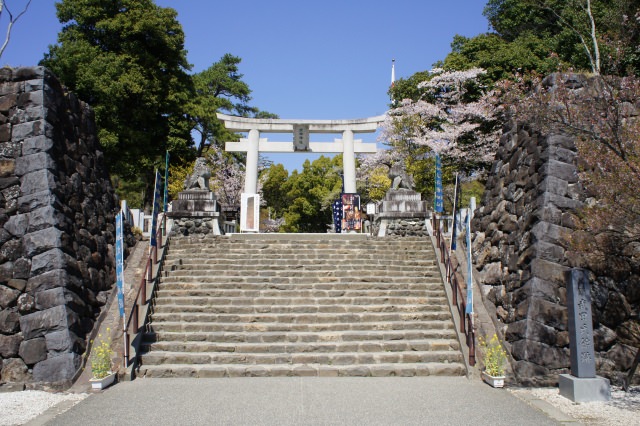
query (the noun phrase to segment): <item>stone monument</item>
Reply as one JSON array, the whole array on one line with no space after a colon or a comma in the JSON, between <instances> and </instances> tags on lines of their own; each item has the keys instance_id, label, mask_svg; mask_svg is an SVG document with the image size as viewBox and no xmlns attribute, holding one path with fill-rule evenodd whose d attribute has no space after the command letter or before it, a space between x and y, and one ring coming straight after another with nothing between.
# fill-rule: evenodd
<instances>
[{"instance_id":1,"label":"stone monument","mask_svg":"<svg viewBox=\"0 0 640 426\"><path fill-rule=\"evenodd\" d=\"M168 217L173 219L172 232L177 235L205 235L211 233L215 235L221 235L219 224L219 213L216 195L209 189L209 180L211 173L205 159L201 157L196 160L193 173L186 178L184 186L184 190L178 194L178 199L173 201L171 211L167 213Z\"/></svg>"},{"instance_id":2,"label":"stone monument","mask_svg":"<svg viewBox=\"0 0 640 426\"><path fill-rule=\"evenodd\" d=\"M565 278L567 285L568 324L570 343L570 358L571 374L560 374L559 379L559 389L561 395L575 402L608 401L611 397L609 379L596 376L591 307L590 285L587 271L580 269L573 269L565 272Z\"/></svg>"},{"instance_id":3,"label":"stone monument","mask_svg":"<svg viewBox=\"0 0 640 426\"><path fill-rule=\"evenodd\" d=\"M392 181L392 187L387 192L379 207L379 212L375 219L375 226L378 236L428 236L425 219L428 217L427 202L422 200L420 193L414 190L414 181L401 164L397 163L390 166L389 176Z\"/></svg>"}]
</instances>

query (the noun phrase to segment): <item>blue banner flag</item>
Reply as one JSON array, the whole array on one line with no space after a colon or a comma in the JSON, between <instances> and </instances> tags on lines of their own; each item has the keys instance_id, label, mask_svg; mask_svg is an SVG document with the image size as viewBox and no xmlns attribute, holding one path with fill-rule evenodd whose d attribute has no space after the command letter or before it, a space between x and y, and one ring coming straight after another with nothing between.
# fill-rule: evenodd
<instances>
[{"instance_id":1,"label":"blue banner flag","mask_svg":"<svg viewBox=\"0 0 640 426\"><path fill-rule=\"evenodd\" d=\"M441 213L444 211L443 202L442 174L442 169L441 160L439 154L437 154L435 159L436 163L435 174L435 190L434 209L436 213Z\"/></svg>"},{"instance_id":2,"label":"blue banner flag","mask_svg":"<svg viewBox=\"0 0 640 426\"><path fill-rule=\"evenodd\" d=\"M168 197L168 188L169 166L169 151L166 151L165 171L164 184L163 210L163 212L167 213Z\"/></svg>"},{"instance_id":3,"label":"blue banner flag","mask_svg":"<svg viewBox=\"0 0 640 426\"><path fill-rule=\"evenodd\" d=\"M158 216L160 208L160 196L162 188L162 178L159 172L156 169L156 176L154 198L152 218L152 222L150 242L150 247L157 247L157 236L156 236Z\"/></svg>"},{"instance_id":4,"label":"blue banner flag","mask_svg":"<svg viewBox=\"0 0 640 426\"><path fill-rule=\"evenodd\" d=\"M120 317L125 318L124 303L124 271L123 248L123 214L121 210L116 216L116 239L115 250L116 272L117 296Z\"/></svg>"},{"instance_id":5,"label":"blue banner flag","mask_svg":"<svg viewBox=\"0 0 640 426\"><path fill-rule=\"evenodd\" d=\"M458 174L456 174L455 183L454 195L453 212L453 225L451 241L451 251L456 251L457 229L458 225L457 218L457 210L459 207L459 190L460 192Z\"/></svg>"},{"instance_id":6,"label":"blue banner flag","mask_svg":"<svg viewBox=\"0 0 640 426\"><path fill-rule=\"evenodd\" d=\"M466 235L467 257L467 291L466 314L473 314L473 282L472 273L471 232L470 223L471 211L469 208L466 218Z\"/></svg>"}]
</instances>

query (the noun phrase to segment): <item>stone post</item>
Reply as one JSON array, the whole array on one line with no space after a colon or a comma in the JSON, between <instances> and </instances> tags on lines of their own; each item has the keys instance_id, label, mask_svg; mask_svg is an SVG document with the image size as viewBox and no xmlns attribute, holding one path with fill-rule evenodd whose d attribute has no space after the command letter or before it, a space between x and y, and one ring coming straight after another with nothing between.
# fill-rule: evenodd
<instances>
[{"instance_id":1,"label":"stone post","mask_svg":"<svg viewBox=\"0 0 640 426\"><path fill-rule=\"evenodd\" d=\"M354 143L354 136L352 130L345 130L342 137L343 143L343 161L344 183L344 193L356 193L356 175Z\"/></svg>"},{"instance_id":2,"label":"stone post","mask_svg":"<svg viewBox=\"0 0 640 426\"><path fill-rule=\"evenodd\" d=\"M244 192L250 194L257 194L258 169L259 147L260 132L255 129L251 129L248 134L249 148L247 152L245 185Z\"/></svg>"},{"instance_id":3,"label":"stone post","mask_svg":"<svg viewBox=\"0 0 640 426\"><path fill-rule=\"evenodd\" d=\"M565 272L565 278L567 289L568 324L570 343L570 358L571 374L561 374L559 378L559 387L561 395L575 402L606 401L610 399L610 385L607 379L596 376L592 321L590 285L587 270L573 269Z\"/></svg>"}]
</instances>

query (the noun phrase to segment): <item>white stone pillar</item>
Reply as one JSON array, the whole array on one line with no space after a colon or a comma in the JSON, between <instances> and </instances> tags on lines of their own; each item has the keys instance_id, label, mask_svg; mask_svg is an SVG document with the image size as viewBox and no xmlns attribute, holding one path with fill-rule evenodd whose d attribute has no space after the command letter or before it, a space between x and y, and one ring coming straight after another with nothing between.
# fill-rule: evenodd
<instances>
[{"instance_id":1,"label":"white stone pillar","mask_svg":"<svg viewBox=\"0 0 640 426\"><path fill-rule=\"evenodd\" d=\"M246 166L246 171L244 192L250 194L257 194L258 170L259 146L260 133L256 128L249 131L248 137L249 147L247 151Z\"/></svg>"},{"instance_id":2,"label":"white stone pillar","mask_svg":"<svg viewBox=\"0 0 640 426\"><path fill-rule=\"evenodd\" d=\"M354 145L354 136L352 130L344 130L342 135L343 149L343 162L344 184L344 189L345 193L356 193L356 171Z\"/></svg>"}]
</instances>

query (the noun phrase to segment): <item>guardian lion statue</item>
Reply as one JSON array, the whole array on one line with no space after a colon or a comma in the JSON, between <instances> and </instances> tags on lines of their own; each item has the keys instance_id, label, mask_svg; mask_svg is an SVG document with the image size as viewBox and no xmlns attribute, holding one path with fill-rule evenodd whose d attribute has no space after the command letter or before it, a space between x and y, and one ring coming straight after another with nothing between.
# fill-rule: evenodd
<instances>
[{"instance_id":1,"label":"guardian lion statue","mask_svg":"<svg viewBox=\"0 0 640 426\"><path fill-rule=\"evenodd\" d=\"M200 157L196 159L194 167L193 173L187 176L184 186L185 190L198 189L205 190L209 190L209 180L211 176L211 172L210 168L206 165L206 161L204 157Z\"/></svg>"}]
</instances>

